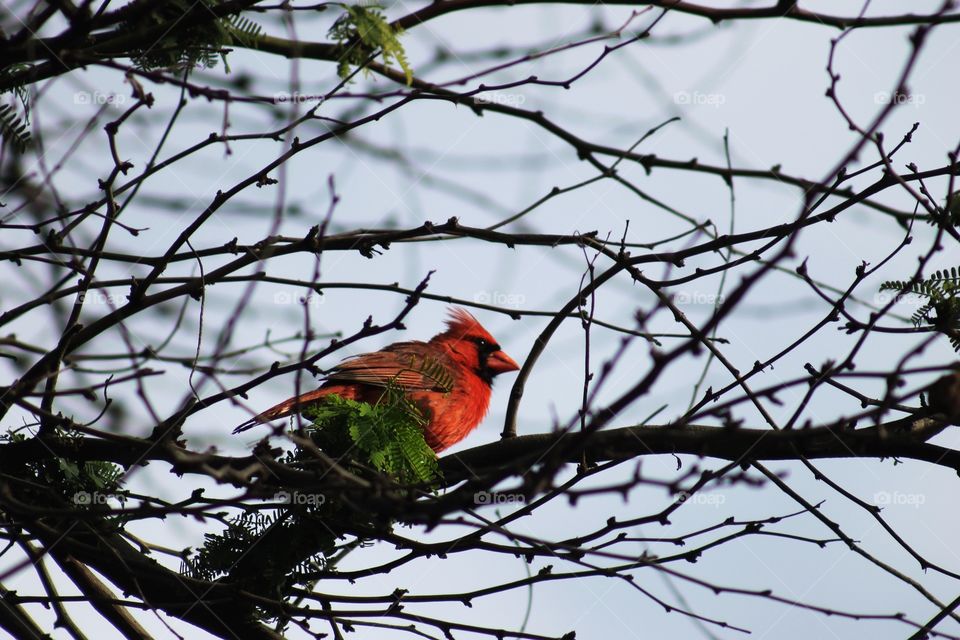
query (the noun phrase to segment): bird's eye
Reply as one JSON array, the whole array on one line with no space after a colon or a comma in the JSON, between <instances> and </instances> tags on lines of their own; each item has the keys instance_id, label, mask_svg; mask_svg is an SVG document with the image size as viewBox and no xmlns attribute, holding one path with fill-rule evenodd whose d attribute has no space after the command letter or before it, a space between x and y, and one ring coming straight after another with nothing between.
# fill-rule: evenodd
<instances>
[{"instance_id":1,"label":"bird's eye","mask_svg":"<svg viewBox=\"0 0 960 640\"><path fill-rule=\"evenodd\" d=\"M480 350L486 352L491 352L499 350L499 346L483 338L475 338L474 340Z\"/></svg>"}]
</instances>

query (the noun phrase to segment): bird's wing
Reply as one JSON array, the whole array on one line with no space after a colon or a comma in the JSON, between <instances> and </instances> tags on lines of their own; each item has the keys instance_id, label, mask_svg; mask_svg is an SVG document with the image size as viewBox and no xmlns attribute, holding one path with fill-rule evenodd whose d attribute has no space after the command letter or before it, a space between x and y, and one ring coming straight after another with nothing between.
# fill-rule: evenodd
<instances>
[{"instance_id":1,"label":"bird's wing","mask_svg":"<svg viewBox=\"0 0 960 640\"><path fill-rule=\"evenodd\" d=\"M405 392L416 391L434 391L446 393L452 390L454 385L453 362L447 353L434 345L417 341L393 344L380 351L358 355L347 359L330 370L323 385L319 388L287 400L257 415L236 428L234 434L246 430L254 426L290 415L300 407L305 406L331 393L335 393L353 399L364 399L356 395L358 389L352 385L366 385L385 388L394 387Z\"/></svg>"},{"instance_id":2,"label":"bird's wing","mask_svg":"<svg viewBox=\"0 0 960 640\"><path fill-rule=\"evenodd\" d=\"M382 387L395 386L407 391L419 390L448 392L452 389L454 382L450 358L446 353L423 342L412 341L391 345L380 351L354 356L332 368L327 376L327 383L358 383Z\"/></svg>"}]
</instances>

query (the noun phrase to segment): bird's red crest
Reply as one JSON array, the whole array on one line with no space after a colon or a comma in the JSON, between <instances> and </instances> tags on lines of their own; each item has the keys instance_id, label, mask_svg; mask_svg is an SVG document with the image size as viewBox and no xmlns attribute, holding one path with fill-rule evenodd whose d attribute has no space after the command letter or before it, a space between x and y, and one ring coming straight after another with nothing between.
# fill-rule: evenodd
<instances>
[{"instance_id":1,"label":"bird's red crest","mask_svg":"<svg viewBox=\"0 0 960 640\"><path fill-rule=\"evenodd\" d=\"M464 309L459 307L454 307L448 310L449 318L445 321L447 328L444 335L457 339L466 337L475 338L482 338L487 340L491 343L495 343L494 339L484 328L474 316Z\"/></svg>"}]
</instances>

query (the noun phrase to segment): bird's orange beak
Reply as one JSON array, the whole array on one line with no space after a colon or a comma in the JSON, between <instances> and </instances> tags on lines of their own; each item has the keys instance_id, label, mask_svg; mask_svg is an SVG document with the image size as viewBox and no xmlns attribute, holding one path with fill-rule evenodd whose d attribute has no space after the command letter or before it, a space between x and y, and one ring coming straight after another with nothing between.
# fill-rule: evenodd
<instances>
[{"instance_id":1,"label":"bird's orange beak","mask_svg":"<svg viewBox=\"0 0 960 640\"><path fill-rule=\"evenodd\" d=\"M520 366L509 356L501 350L490 353L486 364L488 369L495 375L507 372L519 370Z\"/></svg>"}]
</instances>

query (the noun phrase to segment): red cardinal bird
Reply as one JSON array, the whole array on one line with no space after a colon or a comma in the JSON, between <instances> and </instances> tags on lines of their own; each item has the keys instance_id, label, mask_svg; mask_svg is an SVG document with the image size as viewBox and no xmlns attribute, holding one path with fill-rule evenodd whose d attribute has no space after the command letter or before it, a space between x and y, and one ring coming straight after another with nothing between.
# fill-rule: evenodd
<instances>
[{"instance_id":1,"label":"red cardinal bird","mask_svg":"<svg viewBox=\"0 0 960 640\"><path fill-rule=\"evenodd\" d=\"M471 314L460 308L450 309L446 330L433 337L429 342L413 341L394 343L377 352L358 355L347 359L330 371L321 387L285 401L267 410L236 428L234 433L290 415L327 395L336 394L344 398L374 404L382 398L388 385L398 386L419 409L426 420L425 441L437 453L464 439L483 419L488 409L493 379L498 374L518 370L518 364L502 351L496 341Z\"/></svg>"}]
</instances>

